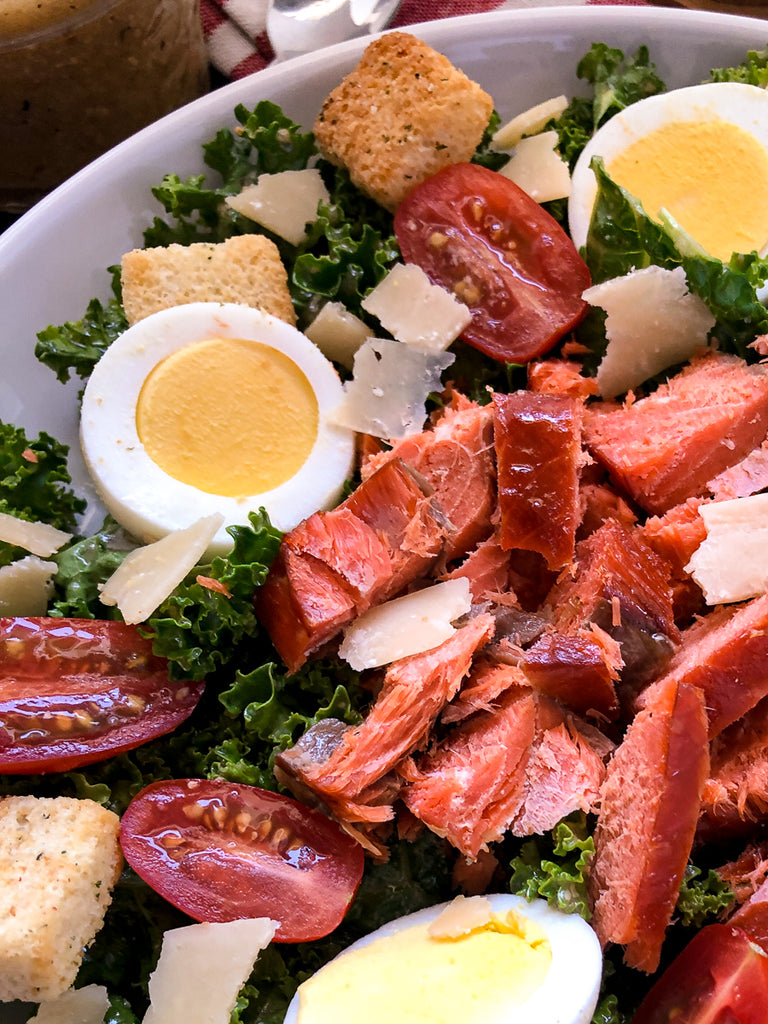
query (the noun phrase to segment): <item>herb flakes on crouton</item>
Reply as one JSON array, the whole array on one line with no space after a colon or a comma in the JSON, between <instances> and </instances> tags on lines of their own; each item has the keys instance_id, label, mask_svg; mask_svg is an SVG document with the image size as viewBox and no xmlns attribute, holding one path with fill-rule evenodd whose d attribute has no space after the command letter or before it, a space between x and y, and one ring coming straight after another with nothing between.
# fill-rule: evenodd
<instances>
[{"instance_id":1,"label":"herb flakes on crouton","mask_svg":"<svg viewBox=\"0 0 768 1024\"><path fill-rule=\"evenodd\" d=\"M368 45L359 64L327 98L313 128L322 154L332 163L346 167L354 184L387 209L393 211L411 188L447 165L469 160L477 148L493 112L493 99L452 64L449 60L412 35L401 32L389 32Z\"/></svg>"}]
</instances>

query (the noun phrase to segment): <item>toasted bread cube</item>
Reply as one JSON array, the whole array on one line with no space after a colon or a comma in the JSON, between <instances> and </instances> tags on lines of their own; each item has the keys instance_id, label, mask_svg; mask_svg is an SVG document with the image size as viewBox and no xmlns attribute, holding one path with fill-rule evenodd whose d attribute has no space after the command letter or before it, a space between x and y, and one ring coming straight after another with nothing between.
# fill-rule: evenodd
<instances>
[{"instance_id":1,"label":"toasted bread cube","mask_svg":"<svg viewBox=\"0 0 768 1024\"><path fill-rule=\"evenodd\" d=\"M122 866L122 855L118 840L119 816L93 801L65 797L47 798L12 796L0 800L0 1000L42 1001L55 998L71 987L80 966L84 949L100 929Z\"/></svg>"},{"instance_id":2,"label":"toasted bread cube","mask_svg":"<svg viewBox=\"0 0 768 1024\"><path fill-rule=\"evenodd\" d=\"M389 32L368 45L359 64L326 99L314 126L317 143L324 156L331 162L346 167L354 184L392 212L412 187L448 165L469 160L480 142L493 110L492 98L437 52L409 33Z\"/></svg>"},{"instance_id":3,"label":"toasted bread cube","mask_svg":"<svg viewBox=\"0 0 768 1024\"><path fill-rule=\"evenodd\" d=\"M132 324L157 311L182 304L201 301L240 303L254 307L295 325L296 317L288 288L287 275L277 247L270 239L257 233L231 237L222 243L194 243L188 246L174 243L168 246L132 250L122 257L122 281L123 303L128 321Z\"/></svg>"}]
</instances>

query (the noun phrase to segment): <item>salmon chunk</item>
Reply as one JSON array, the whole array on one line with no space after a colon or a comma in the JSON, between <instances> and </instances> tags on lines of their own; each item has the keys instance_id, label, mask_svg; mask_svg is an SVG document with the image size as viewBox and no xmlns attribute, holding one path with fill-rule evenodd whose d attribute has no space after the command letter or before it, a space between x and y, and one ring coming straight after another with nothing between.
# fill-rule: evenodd
<instances>
[{"instance_id":1,"label":"salmon chunk","mask_svg":"<svg viewBox=\"0 0 768 1024\"><path fill-rule=\"evenodd\" d=\"M740 461L762 442L768 432L768 367L748 364L736 356L710 352L693 360L685 369L645 398L630 403L598 402L585 409L585 441L592 454L645 511L658 515L691 497L704 495L711 479Z\"/></svg>"}]
</instances>

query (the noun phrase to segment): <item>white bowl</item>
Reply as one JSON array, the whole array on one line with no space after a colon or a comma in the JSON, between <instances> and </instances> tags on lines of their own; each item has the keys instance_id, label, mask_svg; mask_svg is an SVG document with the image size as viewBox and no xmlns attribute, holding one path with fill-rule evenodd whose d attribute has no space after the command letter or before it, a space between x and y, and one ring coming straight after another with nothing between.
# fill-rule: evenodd
<instances>
[{"instance_id":1,"label":"white bowl","mask_svg":"<svg viewBox=\"0 0 768 1024\"><path fill-rule=\"evenodd\" d=\"M91 296L110 297L108 266L142 241L142 232L161 211L149 189L170 171L184 176L204 172L201 144L211 139L222 125L234 125L233 109L239 102L251 107L264 98L279 103L293 119L310 128L321 100L355 63L366 42L359 39L281 64L218 90L173 113L119 145L58 188L0 236L0 419L23 425L33 434L43 429L72 446L71 467L76 484L87 491L77 440L77 393L83 384L77 379L65 387L33 357L37 332L47 325L81 317ZM704 80L711 68L740 62L748 49L765 47L768 28L762 20L698 11L626 6L530 8L470 16L413 26L409 29L446 55L492 94L503 119L556 94L587 93L575 74L576 63L594 41L602 41L632 54L644 42L668 86L674 87ZM4 1023L13 1011L7 1006L0 1013Z\"/></svg>"}]
</instances>

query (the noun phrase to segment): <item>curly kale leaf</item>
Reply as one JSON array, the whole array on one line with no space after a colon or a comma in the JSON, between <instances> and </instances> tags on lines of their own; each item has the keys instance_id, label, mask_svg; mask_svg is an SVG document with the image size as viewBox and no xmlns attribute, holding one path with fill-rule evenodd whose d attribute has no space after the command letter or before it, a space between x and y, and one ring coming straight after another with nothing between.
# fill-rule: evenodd
<instances>
[{"instance_id":1,"label":"curly kale leaf","mask_svg":"<svg viewBox=\"0 0 768 1024\"><path fill-rule=\"evenodd\" d=\"M305 168L316 152L313 133L302 133L300 126L287 117L276 104L263 100L251 111L241 104L234 110L241 127L236 130L223 129L203 147L204 163L221 177L221 185L211 185L204 174L183 178L169 173L152 191L172 220L169 224L158 217L144 235L145 246L223 241L232 236L257 230L255 224L232 209L225 202L226 197L255 182L260 174Z\"/></svg>"},{"instance_id":2,"label":"curly kale leaf","mask_svg":"<svg viewBox=\"0 0 768 1024\"><path fill-rule=\"evenodd\" d=\"M61 382L66 383L73 372L83 379L89 378L95 364L111 344L128 326L123 309L119 267L111 267L113 296L105 305L97 299L91 300L82 319L78 321L68 321L60 326L51 325L38 333L35 354L40 361L54 371Z\"/></svg>"},{"instance_id":3,"label":"curly kale leaf","mask_svg":"<svg viewBox=\"0 0 768 1024\"><path fill-rule=\"evenodd\" d=\"M108 517L98 533L72 543L54 556L58 568L54 581L54 595L48 613L53 616L88 618L119 618L119 613L116 608L108 608L100 600L100 587L117 569L134 545L130 542L116 522Z\"/></svg>"},{"instance_id":4,"label":"curly kale leaf","mask_svg":"<svg viewBox=\"0 0 768 1024\"><path fill-rule=\"evenodd\" d=\"M666 90L665 84L658 75L654 64L650 61L648 47L640 46L633 57L625 57L623 52L604 43L594 43L577 65L577 76L592 86L592 98L575 97L560 116L549 123L547 127L558 131L558 150L572 169L584 147L596 130L613 116L633 103Z\"/></svg>"},{"instance_id":5,"label":"curly kale leaf","mask_svg":"<svg viewBox=\"0 0 768 1024\"><path fill-rule=\"evenodd\" d=\"M292 297L303 324L310 323L325 300L342 302L347 309L370 324L374 323L359 305L366 294L381 281L391 267L400 257L400 251L393 233L391 215L352 186L346 171L323 163L322 169L330 194L330 202L320 204L316 221L310 230L307 240L297 249L290 278Z\"/></svg>"},{"instance_id":6,"label":"curly kale leaf","mask_svg":"<svg viewBox=\"0 0 768 1024\"><path fill-rule=\"evenodd\" d=\"M72 489L67 486L72 481L67 466L68 448L43 431L35 440L30 440L23 429L0 421L0 511L27 521L43 521L63 531L74 531L76 516L85 509L85 501L77 497ZM24 556L29 552L5 543L0 543L0 567Z\"/></svg>"},{"instance_id":7,"label":"curly kale leaf","mask_svg":"<svg viewBox=\"0 0 768 1024\"><path fill-rule=\"evenodd\" d=\"M732 906L735 898L732 889L714 870L709 869L705 875L699 867L689 863L686 868L677 901L676 912L683 926L700 928L718 917Z\"/></svg>"},{"instance_id":8,"label":"curly kale leaf","mask_svg":"<svg viewBox=\"0 0 768 1024\"><path fill-rule=\"evenodd\" d=\"M532 839L522 844L519 855L511 861L510 891L524 896L530 900L542 896L551 906L568 913L578 913L588 921L590 916L586 885L588 868L594 853L594 841L588 831L585 816L581 814L564 820L553 829L549 837Z\"/></svg>"},{"instance_id":9,"label":"curly kale leaf","mask_svg":"<svg viewBox=\"0 0 768 1024\"><path fill-rule=\"evenodd\" d=\"M710 73L712 82L739 82L764 88L768 87L768 48L748 51L745 60L735 67L714 69Z\"/></svg>"},{"instance_id":10,"label":"curly kale leaf","mask_svg":"<svg viewBox=\"0 0 768 1024\"><path fill-rule=\"evenodd\" d=\"M240 653L240 645L252 645L261 634L253 606L253 592L264 580L279 547L281 533L272 526L266 512L262 509L249 515L250 527L228 527L234 542L232 550L226 558L217 556L210 565L200 567L165 600L149 619L146 628L156 654L168 659L171 677L201 679L212 673Z\"/></svg>"},{"instance_id":11,"label":"curly kale leaf","mask_svg":"<svg viewBox=\"0 0 768 1024\"><path fill-rule=\"evenodd\" d=\"M494 109L475 153L472 157L471 162L484 166L492 170L499 170L509 159L509 154L492 149L492 142L493 136L500 126L501 120L498 112Z\"/></svg>"}]
</instances>

